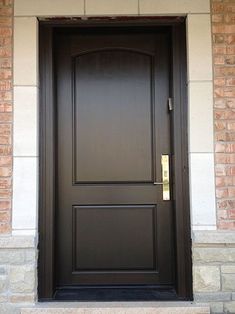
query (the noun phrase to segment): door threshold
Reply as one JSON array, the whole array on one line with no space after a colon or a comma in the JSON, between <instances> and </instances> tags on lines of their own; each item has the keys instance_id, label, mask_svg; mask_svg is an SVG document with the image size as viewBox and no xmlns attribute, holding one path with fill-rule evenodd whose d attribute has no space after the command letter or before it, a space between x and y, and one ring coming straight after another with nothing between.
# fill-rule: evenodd
<instances>
[{"instance_id":1,"label":"door threshold","mask_svg":"<svg viewBox=\"0 0 235 314\"><path fill-rule=\"evenodd\" d=\"M80 301L84 302L89 301L103 302L124 301L175 301L179 300L176 291L171 287L165 287L161 288L157 287L138 287L134 286L130 287L122 287L124 286L115 287L111 286L107 287L96 287L61 287L57 289L54 295L54 301Z\"/></svg>"},{"instance_id":2,"label":"door threshold","mask_svg":"<svg viewBox=\"0 0 235 314\"><path fill-rule=\"evenodd\" d=\"M84 314L84 311L87 314L97 314L97 312L100 314L121 314L119 313L132 314L138 313L147 314L151 313L158 314L210 314L210 307L206 304L196 304L192 302L108 302L104 303L90 302L86 303L72 302L45 302L43 303L36 303L34 306L22 307L20 313L23 314Z\"/></svg>"}]
</instances>

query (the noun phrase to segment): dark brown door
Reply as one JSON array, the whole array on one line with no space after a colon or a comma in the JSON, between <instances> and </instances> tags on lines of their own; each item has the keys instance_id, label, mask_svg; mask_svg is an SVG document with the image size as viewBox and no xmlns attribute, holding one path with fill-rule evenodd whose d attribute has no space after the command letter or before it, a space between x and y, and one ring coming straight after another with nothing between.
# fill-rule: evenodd
<instances>
[{"instance_id":1,"label":"dark brown door","mask_svg":"<svg viewBox=\"0 0 235 314\"><path fill-rule=\"evenodd\" d=\"M57 39L56 60L57 154L56 162L57 188L57 203L55 211L56 221L56 286L60 287L133 285L174 286L173 229L173 208L171 200L163 200L163 186L155 183L162 182L162 174L161 155L171 155L170 114L168 107L170 76L169 54L170 50L168 34L152 32L133 32L111 29L107 32L101 29L78 34L67 33L59 35Z\"/></svg>"}]
</instances>

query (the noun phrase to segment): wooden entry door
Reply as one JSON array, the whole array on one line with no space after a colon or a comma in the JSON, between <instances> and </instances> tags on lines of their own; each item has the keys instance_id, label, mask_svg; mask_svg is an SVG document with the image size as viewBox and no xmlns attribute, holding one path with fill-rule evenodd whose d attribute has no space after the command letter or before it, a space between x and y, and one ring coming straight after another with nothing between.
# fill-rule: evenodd
<instances>
[{"instance_id":1,"label":"wooden entry door","mask_svg":"<svg viewBox=\"0 0 235 314\"><path fill-rule=\"evenodd\" d=\"M92 21L82 21L65 28L63 20L40 22L40 178L39 219L39 300L164 300L173 298L167 293L172 287L175 292L174 298L180 300L192 300L191 251L188 187L186 62L185 33L184 19L175 18L166 21L171 26L160 26L164 21L138 21L138 27L129 21ZM153 184L162 181L161 155L168 155L170 159L170 200L163 200L162 186ZM167 100L171 93L174 100L174 109L169 113Z\"/></svg>"},{"instance_id":2,"label":"wooden entry door","mask_svg":"<svg viewBox=\"0 0 235 314\"><path fill-rule=\"evenodd\" d=\"M168 106L170 79L170 43L168 34L152 32L143 33L114 30L61 35L57 39L56 55L57 143L56 169L57 181L56 232L56 287L135 285L174 286L173 229L173 210L172 201L163 199L162 155L167 155L171 160L170 112Z\"/></svg>"}]
</instances>

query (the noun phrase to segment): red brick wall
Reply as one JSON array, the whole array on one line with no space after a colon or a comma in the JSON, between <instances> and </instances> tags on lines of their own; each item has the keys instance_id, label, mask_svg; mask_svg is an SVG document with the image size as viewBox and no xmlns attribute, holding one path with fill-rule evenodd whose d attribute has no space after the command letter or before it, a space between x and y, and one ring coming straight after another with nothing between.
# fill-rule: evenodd
<instances>
[{"instance_id":1,"label":"red brick wall","mask_svg":"<svg viewBox=\"0 0 235 314\"><path fill-rule=\"evenodd\" d=\"M217 223L219 229L235 229L235 0L212 0L212 24L213 46L214 78L214 107L215 139L216 182L217 210Z\"/></svg>"},{"instance_id":2,"label":"red brick wall","mask_svg":"<svg viewBox=\"0 0 235 314\"><path fill-rule=\"evenodd\" d=\"M12 184L12 22L13 24L12 12L13 0L0 0L0 233L7 233L11 231L11 206Z\"/></svg>"}]
</instances>

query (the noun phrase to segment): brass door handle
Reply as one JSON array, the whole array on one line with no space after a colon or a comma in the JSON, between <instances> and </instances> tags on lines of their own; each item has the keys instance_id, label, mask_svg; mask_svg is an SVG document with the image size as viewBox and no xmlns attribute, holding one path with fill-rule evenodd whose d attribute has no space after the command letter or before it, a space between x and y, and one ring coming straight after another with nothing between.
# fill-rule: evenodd
<instances>
[{"instance_id":1,"label":"brass door handle","mask_svg":"<svg viewBox=\"0 0 235 314\"><path fill-rule=\"evenodd\" d=\"M163 200L170 200L170 172L169 159L169 155L165 155L165 154L161 156L161 160L162 176L162 182L155 182L152 184L157 185L162 185L163 187L162 191L163 195Z\"/></svg>"}]
</instances>

